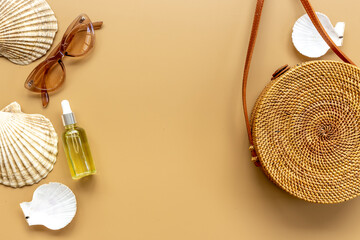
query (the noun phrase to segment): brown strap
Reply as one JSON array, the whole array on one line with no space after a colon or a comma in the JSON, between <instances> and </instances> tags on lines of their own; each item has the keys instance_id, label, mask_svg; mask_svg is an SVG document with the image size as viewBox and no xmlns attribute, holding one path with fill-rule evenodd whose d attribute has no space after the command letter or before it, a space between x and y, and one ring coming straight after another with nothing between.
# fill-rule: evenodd
<instances>
[{"instance_id":1,"label":"brown strap","mask_svg":"<svg viewBox=\"0 0 360 240\"><path fill-rule=\"evenodd\" d=\"M336 45L332 40L324 29L313 9L308 0L300 0L308 15L313 23L313 24L317 30L324 40L332 50L339 58L345 62L354 65L356 64L342 52Z\"/></svg>"},{"instance_id":2,"label":"brown strap","mask_svg":"<svg viewBox=\"0 0 360 240\"><path fill-rule=\"evenodd\" d=\"M260 163L258 159L253 145L253 141L251 132L251 128L249 120L248 113L246 98L246 92L247 82L249 70L254 48L262 11L264 0L257 0L257 3L255 11L248 49L244 68L242 90L242 96L243 108L247 130L248 138L249 138L251 155L254 162L256 166L260 166ZM314 10L310 4L308 0L300 0L308 15L319 33L335 54L337 54L344 62L349 63L355 65L353 61L346 56L335 44L326 32L320 22Z\"/></svg>"}]
</instances>

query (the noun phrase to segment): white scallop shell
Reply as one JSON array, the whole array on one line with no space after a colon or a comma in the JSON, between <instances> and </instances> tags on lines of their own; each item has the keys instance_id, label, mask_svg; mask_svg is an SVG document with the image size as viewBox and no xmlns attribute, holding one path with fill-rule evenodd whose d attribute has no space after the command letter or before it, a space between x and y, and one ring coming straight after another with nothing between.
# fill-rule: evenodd
<instances>
[{"instance_id":1,"label":"white scallop shell","mask_svg":"<svg viewBox=\"0 0 360 240\"><path fill-rule=\"evenodd\" d=\"M56 160L56 156L58 152L57 147L58 140L57 135L50 121L42 115L38 114L26 114L21 112L20 105L15 102L0 110L0 183L15 188L36 183L47 176L47 174L51 171Z\"/></svg>"},{"instance_id":2,"label":"white scallop shell","mask_svg":"<svg viewBox=\"0 0 360 240\"><path fill-rule=\"evenodd\" d=\"M45 0L0 0L0 56L4 56L14 63L23 65L28 64L46 54L47 50L51 47L54 38L58 28L56 19L53 11Z\"/></svg>"},{"instance_id":3,"label":"white scallop shell","mask_svg":"<svg viewBox=\"0 0 360 240\"><path fill-rule=\"evenodd\" d=\"M29 225L29 226L36 225L43 225L48 228L53 230L57 230L63 228L71 222L74 217L76 213L77 207L76 198L73 192L66 186L60 183L51 182L51 183L42 185L35 190L32 201L20 203L21 208Z\"/></svg>"},{"instance_id":4,"label":"white scallop shell","mask_svg":"<svg viewBox=\"0 0 360 240\"><path fill-rule=\"evenodd\" d=\"M308 57L313 58L317 58L325 54L330 48L322 38L320 34L317 31L307 14L305 14L296 21L293 27L292 38L293 43L296 49L302 54ZM342 46L345 27L345 22L338 22L335 27L333 27L328 17L322 13L316 12L317 15L325 30L337 46Z\"/></svg>"}]
</instances>

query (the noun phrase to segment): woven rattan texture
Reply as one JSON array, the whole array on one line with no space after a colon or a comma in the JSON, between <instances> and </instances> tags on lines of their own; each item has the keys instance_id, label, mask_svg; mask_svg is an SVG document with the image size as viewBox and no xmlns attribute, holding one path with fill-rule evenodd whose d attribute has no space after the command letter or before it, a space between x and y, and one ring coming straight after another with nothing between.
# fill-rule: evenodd
<instances>
[{"instance_id":1,"label":"woven rattan texture","mask_svg":"<svg viewBox=\"0 0 360 240\"><path fill-rule=\"evenodd\" d=\"M337 203L356 197L360 192L360 69L350 64L333 61L311 61L294 67L278 78L270 82L258 99L252 112L252 132L254 140L254 146L264 171L271 180L292 195L311 202L324 203Z\"/></svg>"}]
</instances>

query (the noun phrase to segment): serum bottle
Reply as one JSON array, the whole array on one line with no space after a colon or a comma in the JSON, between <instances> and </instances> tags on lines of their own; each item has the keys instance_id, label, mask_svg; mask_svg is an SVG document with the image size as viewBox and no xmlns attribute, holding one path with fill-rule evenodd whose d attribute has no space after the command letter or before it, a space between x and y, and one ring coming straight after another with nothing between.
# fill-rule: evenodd
<instances>
[{"instance_id":1,"label":"serum bottle","mask_svg":"<svg viewBox=\"0 0 360 240\"><path fill-rule=\"evenodd\" d=\"M86 176L96 173L96 169L92 158L88 142L86 135L85 130L77 126L75 117L70 107L68 100L63 100L61 103L63 112L62 119L65 127L65 131L62 136L63 144L71 174L73 179L79 179Z\"/></svg>"}]
</instances>

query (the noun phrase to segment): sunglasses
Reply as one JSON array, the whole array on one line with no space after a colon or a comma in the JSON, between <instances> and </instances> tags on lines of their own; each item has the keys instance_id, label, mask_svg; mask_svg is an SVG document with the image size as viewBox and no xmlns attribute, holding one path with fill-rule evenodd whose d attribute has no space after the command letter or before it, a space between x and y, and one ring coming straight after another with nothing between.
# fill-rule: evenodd
<instances>
[{"instance_id":1,"label":"sunglasses","mask_svg":"<svg viewBox=\"0 0 360 240\"><path fill-rule=\"evenodd\" d=\"M73 21L67 29L61 41L54 49L45 60L38 65L30 74L24 84L25 88L36 93L41 93L42 104L45 109L49 102L49 92L52 92L58 89L64 82L66 75L65 67L62 60L64 56L75 57L79 57L84 55L90 51L93 47L95 42L95 35L94 30L101 28L103 22L92 22L86 14L81 14Z\"/></svg>"}]
</instances>

